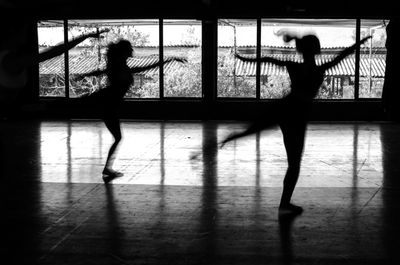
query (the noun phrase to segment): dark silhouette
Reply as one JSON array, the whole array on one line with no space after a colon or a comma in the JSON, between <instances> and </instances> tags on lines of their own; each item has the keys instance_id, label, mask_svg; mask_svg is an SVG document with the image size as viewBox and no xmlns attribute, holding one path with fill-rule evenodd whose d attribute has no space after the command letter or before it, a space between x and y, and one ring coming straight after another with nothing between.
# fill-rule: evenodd
<instances>
[{"instance_id":1,"label":"dark silhouette","mask_svg":"<svg viewBox=\"0 0 400 265\"><path fill-rule=\"evenodd\" d=\"M308 116L312 103L313 98L317 95L319 89L323 81L325 71L335 66L343 59L354 51L356 47L367 41L370 37L365 38L340 52L332 61L320 65L316 65L315 56L320 53L320 43L318 38L314 35L307 35L300 38L295 36L285 35L283 40L287 41L296 40L296 50L303 56L303 62L283 61L270 57L263 57L259 59L244 57L236 54L237 58L244 61L257 61L271 63L281 67L286 67L291 80L291 89L290 93L279 101L275 109L271 112L271 116L253 123L244 131L232 134L222 141L220 147L233 140L256 133L262 130L276 126L280 126L287 155L288 166L283 185L283 190L279 210L279 214L301 214L304 209L291 203L291 198L299 176L301 160L304 145Z\"/></svg>"},{"instance_id":2,"label":"dark silhouette","mask_svg":"<svg viewBox=\"0 0 400 265\"><path fill-rule=\"evenodd\" d=\"M398 33L398 29L400 28L400 19L392 18L386 28L386 32L387 36L385 45L387 50L386 59L385 77L384 82L382 93L382 100L383 106L389 120L396 122L400 122L400 107L397 100L400 96L400 92L397 87L398 79L398 63L400 59L400 53L398 48L397 50L397 45L400 41L400 37Z\"/></svg>"},{"instance_id":3,"label":"dark silhouette","mask_svg":"<svg viewBox=\"0 0 400 265\"><path fill-rule=\"evenodd\" d=\"M126 40L119 40L118 42L109 44L107 52L107 65L105 70L98 70L88 73L82 75L82 77L89 76L95 76L106 75L108 79L108 85L105 87L87 96L81 97L86 103L94 105L94 108L100 112L100 117L114 138L114 142L110 147L109 151L103 172L103 179L106 184L117 177L121 176L123 174L112 169L112 165L114 158L114 154L118 145L122 138L118 111L125 94L133 83L133 74L161 66L161 61L147 66L130 68L127 64L127 58L132 57L133 49L131 43ZM184 63L184 60L177 58L174 58L163 61L163 64L176 60Z\"/></svg>"},{"instance_id":4,"label":"dark silhouette","mask_svg":"<svg viewBox=\"0 0 400 265\"><path fill-rule=\"evenodd\" d=\"M21 90L27 85L28 77L28 70L31 66L63 54L88 38L96 38L109 30L98 31L83 35L65 43L61 43L38 53L32 51L26 47L26 40L22 37L26 34L27 26L21 25L21 29L11 37L2 43L0 53L0 96L1 112L8 113L16 102Z\"/></svg>"}]
</instances>

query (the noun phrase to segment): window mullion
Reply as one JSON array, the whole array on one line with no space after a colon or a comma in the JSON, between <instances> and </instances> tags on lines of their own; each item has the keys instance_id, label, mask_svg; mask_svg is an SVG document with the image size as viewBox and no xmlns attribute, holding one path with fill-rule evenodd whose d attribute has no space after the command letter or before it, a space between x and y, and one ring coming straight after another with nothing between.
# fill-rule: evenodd
<instances>
[{"instance_id":1,"label":"window mullion","mask_svg":"<svg viewBox=\"0 0 400 265\"><path fill-rule=\"evenodd\" d=\"M159 93L160 99L164 99L164 67L163 65L164 59L163 34L163 19L159 19L159 60L160 64L159 69L159 84L160 88L159 89Z\"/></svg>"},{"instance_id":2,"label":"window mullion","mask_svg":"<svg viewBox=\"0 0 400 265\"><path fill-rule=\"evenodd\" d=\"M69 88L69 52L67 48L64 54L64 74L65 92L65 97L68 98L70 97ZM64 31L64 45L67 45L68 41L68 20L64 19L63 21Z\"/></svg>"},{"instance_id":3,"label":"window mullion","mask_svg":"<svg viewBox=\"0 0 400 265\"><path fill-rule=\"evenodd\" d=\"M257 29L256 48L256 58L259 59L260 59L261 55L261 20L259 17L257 20ZM256 99L260 99L260 90L261 84L260 86L261 75L260 77L261 71L261 64L259 60L257 60L256 63Z\"/></svg>"},{"instance_id":4,"label":"window mullion","mask_svg":"<svg viewBox=\"0 0 400 265\"><path fill-rule=\"evenodd\" d=\"M360 61L360 47L361 46L357 45L355 53L355 71L354 98L355 100L359 100L359 85L360 77L359 79ZM357 18L356 23L356 41L357 43L360 39L361 31L361 25L360 20L361 19Z\"/></svg>"}]
</instances>

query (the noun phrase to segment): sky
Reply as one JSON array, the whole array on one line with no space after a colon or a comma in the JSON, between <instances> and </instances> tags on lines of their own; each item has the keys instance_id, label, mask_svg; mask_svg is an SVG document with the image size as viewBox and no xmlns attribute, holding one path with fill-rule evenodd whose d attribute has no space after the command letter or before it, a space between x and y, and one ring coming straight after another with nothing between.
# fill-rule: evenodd
<instances>
[{"instance_id":1,"label":"sky","mask_svg":"<svg viewBox=\"0 0 400 265\"><path fill-rule=\"evenodd\" d=\"M307 33L312 33L319 37L322 47L345 47L354 44L354 37L355 27L312 27L308 26L286 27L279 26L263 26L261 36L261 45L273 46L294 45L293 43L284 43L281 37L277 36L278 31L283 30L294 32L301 35ZM201 40L201 25L164 25L164 45L179 45L185 40L189 38ZM256 46L256 27L255 26L236 26L236 44L239 46ZM38 29L39 35L39 44L54 45L63 41L63 32L62 28L48 27L44 27ZM234 40L234 27L229 25L218 26L218 46L233 46ZM149 41L148 45L153 46L158 46L159 42L159 34L157 25L146 26L144 25L139 25L134 28L147 35ZM70 31L72 37L75 37L82 33ZM188 33L189 27L193 32Z\"/></svg>"}]
</instances>

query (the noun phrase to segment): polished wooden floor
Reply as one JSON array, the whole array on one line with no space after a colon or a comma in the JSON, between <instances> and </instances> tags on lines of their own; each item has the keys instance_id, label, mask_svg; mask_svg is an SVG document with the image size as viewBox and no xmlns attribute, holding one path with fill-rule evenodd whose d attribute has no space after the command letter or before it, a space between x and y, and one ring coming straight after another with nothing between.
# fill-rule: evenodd
<instances>
[{"instance_id":1,"label":"polished wooden floor","mask_svg":"<svg viewBox=\"0 0 400 265\"><path fill-rule=\"evenodd\" d=\"M294 202L304 207L305 212L294 220L279 219L277 210L286 166L286 159L281 133L278 129L247 137L228 144L224 148L211 150L207 147L232 131L242 129L245 124L234 122L122 121L123 138L113 167L125 174L108 185L102 183L101 172L112 138L102 123L96 120L50 121L0 121L1 145L1 259L8 264L218 264L397 264L400 260L400 125L391 123L312 123L308 129L300 179L293 198ZM189 158L196 153L201 154L194 161Z\"/></svg>"}]
</instances>

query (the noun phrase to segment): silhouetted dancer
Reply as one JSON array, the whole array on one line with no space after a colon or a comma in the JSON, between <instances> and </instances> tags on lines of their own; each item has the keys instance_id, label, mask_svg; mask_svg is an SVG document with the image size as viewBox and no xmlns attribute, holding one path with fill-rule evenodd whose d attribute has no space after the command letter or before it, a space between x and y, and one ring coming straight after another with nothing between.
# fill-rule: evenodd
<instances>
[{"instance_id":1,"label":"silhouetted dancer","mask_svg":"<svg viewBox=\"0 0 400 265\"><path fill-rule=\"evenodd\" d=\"M28 68L36 64L61 55L70 49L89 38L97 38L103 33L109 30L102 30L83 35L65 43L62 43L47 49L38 53L32 52L24 46L26 45L21 36L16 36L12 37L1 46L0 55L0 109L5 112L9 112L9 107L11 107L18 102L16 101L21 89L27 85L28 77ZM27 29L22 29L20 34L24 34Z\"/></svg>"},{"instance_id":2,"label":"silhouetted dancer","mask_svg":"<svg viewBox=\"0 0 400 265\"><path fill-rule=\"evenodd\" d=\"M110 147L103 172L103 179L105 183L107 183L114 179L123 175L123 174L112 169L114 154L118 145L122 138L118 111L121 104L126 93L133 83L133 74L161 66L161 61L147 66L130 68L127 64L127 58L132 57L133 49L131 43L127 40L119 40L118 42L109 44L107 52L107 62L106 69L102 70L98 70L81 75L81 77L106 75L108 79L108 85L105 87L87 96L81 98L85 103L94 105L96 110L100 112L100 117L114 138L114 142ZM163 61L164 64L175 60L181 62L185 62L185 60L177 58L174 58Z\"/></svg>"},{"instance_id":3,"label":"silhouetted dancer","mask_svg":"<svg viewBox=\"0 0 400 265\"><path fill-rule=\"evenodd\" d=\"M289 94L280 100L273 111L264 119L253 123L245 130L241 132L231 134L221 142L220 147L233 140L250 135L265 129L271 128L277 125L280 126L282 133L287 156L288 166L283 185L283 190L279 208L279 214L301 214L304 209L291 203L291 198L299 176L300 171L300 167L304 144L309 112L314 98L317 94L320 87L323 81L325 71L335 66L343 59L354 51L356 47L367 41L370 37L365 38L340 52L334 59L321 65L316 65L315 56L321 52L319 39L314 35L307 35L300 38L289 35L285 35L283 40L287 41L296 40L296 50L303 56L303 62L283 61L270 57L261 57L260 59L248 58L238 55L235 56L242 61L251 62L257 61L275 64L279 67L286 67L290 77L291 83L291 90Z\"/></svg>"}]
</instances>

